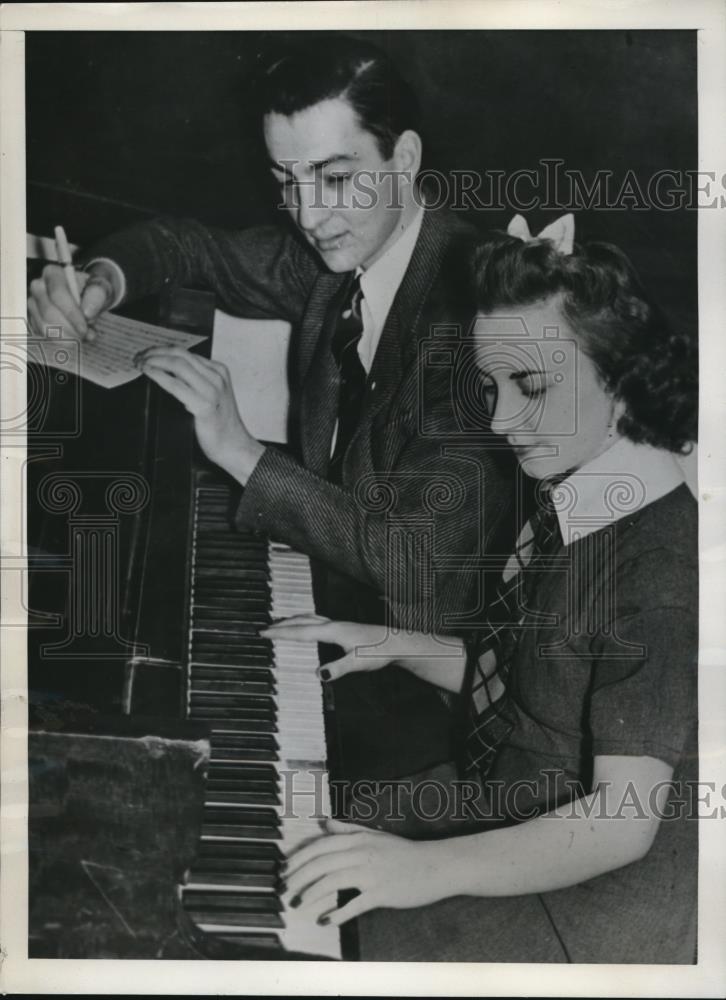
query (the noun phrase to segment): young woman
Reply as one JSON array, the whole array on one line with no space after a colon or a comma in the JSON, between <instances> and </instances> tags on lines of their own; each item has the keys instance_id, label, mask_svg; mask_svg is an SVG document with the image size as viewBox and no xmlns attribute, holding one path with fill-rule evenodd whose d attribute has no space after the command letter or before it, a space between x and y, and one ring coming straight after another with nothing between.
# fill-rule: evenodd
<instances>
[{"instance_id":1,"label":"young woman","mask_svg":"<svg viewBox=\"0 0 726 1000\"><path fill-rule=\"evenodd\" d=\"M432 795L408 797L405 825L374 815L370 825L329 821L326 833L289 858L286 881L291 904L314 911L324 897L334 900L321 920L338 925L357 916L362 958L391 960L635 962L694 962L697 849L692 793L697 779L697 511L672 452L684 451L697 434L695 345L684 335L671 332L623 254L612 245L572 245L567 225L534 239L520 233L495 238L477 253L480 311L470 347L484 382L493 431L507 439L526 475L538 481L539 508L523 530L485 624L468 640L388 633L377 627L313 619L289 620L268 630L268 636L337 643L346 654L320 672L332 680L351 670L382 669L391 659L463 700L463 766L480 791L473 823L457 827L451 812L435 827L436 839L425 839ZM454 790L453 771L437 770L439 801ZM334 903L338 890L357 890L347 902Z\"/></svg>"}]
</instances>

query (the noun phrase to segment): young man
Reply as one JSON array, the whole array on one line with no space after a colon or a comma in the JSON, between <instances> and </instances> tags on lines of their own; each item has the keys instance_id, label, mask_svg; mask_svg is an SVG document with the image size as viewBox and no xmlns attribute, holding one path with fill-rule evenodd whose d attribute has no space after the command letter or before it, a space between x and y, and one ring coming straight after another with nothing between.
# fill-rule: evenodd
<instances>
[{"instance_id":1,"label":"young man","mask_svg":"<svg viewBox=\"0 0 726 1000\"><path fill-rule=\"evenodd\" d=\"M38 331L61 324L81 337L93 334L88 322L102 310L158 290L168 282L206 285L214 290L222 307L237 315L285 318L296 328L291 369L296 432L295 455L263 445L249 434L236 407L225 367L179 350L151 350L140 361L146 375L174 396L194 415L197 436L204 453L245 487L236 524L283 541L312 557L318 610L326 615L435 631L452 630L451 614L473 611L481 602L480 573L472 569L471 554L506 551L505 511L511 510L511 484L491 454L481 458L481 446L458 450L452 446L460 429L456 414L451 363L425 364L423 345L439 327L465 329L475 313L468 277L468 253L475 232L444 213L424 210L416 185L422 150L414 95L382 53L365 43L336 35L305 45L274 62L261 80L258 96L267 154L293 224L291 230L273 227L221 232L190 221L162 220L137 226L104 240L87 254L80 309L73 304L62 270L51 265L31 288L29 316ZM448 708L429 688L393 666L385 673L336 681L336 704L366 778L409 773L450 754Z\"/></svg>"}]
</instances>

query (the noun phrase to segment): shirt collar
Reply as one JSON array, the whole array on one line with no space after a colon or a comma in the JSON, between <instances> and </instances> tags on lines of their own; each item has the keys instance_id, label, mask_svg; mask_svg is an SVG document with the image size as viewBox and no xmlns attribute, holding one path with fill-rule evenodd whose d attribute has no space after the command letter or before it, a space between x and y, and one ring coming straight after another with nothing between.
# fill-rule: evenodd
<instances>
[{"instance_id":1,"label":"shirt collar","mask_svg":"<svg viewBox=\"0 0 726 1000\"><path fill-rule=\"evenodd\" d=\"M376 328L382 329L408 266L419 234L424 212L423 208L419 206L411 222L401 230L400 234L393 244L366 271L359 268L355 272L361 276L361 287Z\"/></svg>"},{"instance_id":2,"label":"shirt collar","mask_svg":"<svg viewBox=\"0 0 726 1000\"><path fill-rule=\"evenodd\" d=\"M553 499L564 544L568 545L623 518L631 515L673 490L684 481L683 472L672 453L641 444L637 444L625 438L620 438L611 447L561 482L553 491Z\"/></svg>"}]
</instances>

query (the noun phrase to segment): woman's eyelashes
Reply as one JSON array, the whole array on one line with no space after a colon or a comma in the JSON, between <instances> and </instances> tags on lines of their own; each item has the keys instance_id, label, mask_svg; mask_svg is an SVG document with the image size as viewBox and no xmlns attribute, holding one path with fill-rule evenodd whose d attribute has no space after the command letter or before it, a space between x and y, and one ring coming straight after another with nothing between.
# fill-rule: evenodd
<instances>
[{"instance_id":1,"label":"woman's eyelashes","mask_svg":"<svg viewBox=\"0 0 726 1000\"><path fill-rule=\"evenodd\" d=\"M543 397L551 386L547 379L547 373L528 373L528 374L515 379L522 395L529 399Z\"/></svg>"}]
</instances>

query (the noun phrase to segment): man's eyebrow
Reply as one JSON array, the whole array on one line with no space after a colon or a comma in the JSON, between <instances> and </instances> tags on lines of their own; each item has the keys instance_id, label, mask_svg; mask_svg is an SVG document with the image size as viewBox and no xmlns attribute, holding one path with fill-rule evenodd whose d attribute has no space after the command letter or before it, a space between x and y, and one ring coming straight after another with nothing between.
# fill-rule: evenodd
<instances>
[{"instance_id":1,"label":"man's eyebrow","mask_svg":"<svg viewBox=\"0 0 726 1000\"><path fill-rule=\"evenodd\" d=\"M348 154L334 154L321 160L309 161L308 165L315 170L319 170L336 163L353 161L355 157ZM298 161L276 161L268 156L268 162L271 168L284 173L289 176L294 176L290 167L296 165Z\"/></svg>"}]
</instances>

